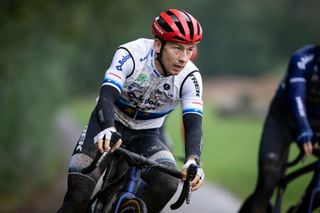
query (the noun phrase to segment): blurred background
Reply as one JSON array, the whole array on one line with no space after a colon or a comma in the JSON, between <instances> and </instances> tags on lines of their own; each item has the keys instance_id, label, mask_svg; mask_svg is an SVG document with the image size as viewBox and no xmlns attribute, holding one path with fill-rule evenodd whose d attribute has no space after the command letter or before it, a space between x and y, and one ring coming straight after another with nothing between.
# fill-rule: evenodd
<instances>
[{"instance_id":1,"label":"blurred background","mask_svg":"<svg viewBox=\"0 0 320 213\"><path fill-rule=\"evenodd\" d=\"M224 1L214 0L103 0L83 1L1 0L0 5L0 143L0 212L15 212L27 205L34 204L34 200L43 199L55 189L56 183L66 176L67 161L77 138L72 138L66 149L57 136L58 129L69 130L58 125L60 118L67 119L74 118L74 123L81 128L85 125L95 102L105 71L108 67L115 49L119 45L141 37L152 38L151 25L153 19L159 12L168 8L179 8L187 11L199 20L204 31L203 41L198 45L198 57L196 63L203 75L205 92L204 97L206 104L204 126L205 149L203 155L203 164L208 174L208 181L216 182L235 194L241 200L253 190L256 174L257 149L264 116L270 99L285 71L290 54L303 45L320 41L319 9L320 0L260 0L228 0ZM180 118L172 115L168 124L170 136L176 141L175 150L182 153L181 135L173 131ZM66 189L64 184L58 192L63 195Z\"/></svg>"}]
</instances>

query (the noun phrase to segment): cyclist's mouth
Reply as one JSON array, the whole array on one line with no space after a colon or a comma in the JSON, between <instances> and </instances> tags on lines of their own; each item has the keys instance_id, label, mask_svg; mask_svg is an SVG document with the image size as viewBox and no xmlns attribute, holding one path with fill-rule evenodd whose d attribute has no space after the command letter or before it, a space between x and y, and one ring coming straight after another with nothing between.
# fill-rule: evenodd
<instances>
[{"instance_id":1,"label":"cyclist's mouth","mask_svg":"<svg viewBox=\"0 0 320 213\"><path fill-rule=\"evenodd\" d=\"M173 68L175 72L180 72L184 67L185 66L179 65L174 65Z\"/></svg>"}]
</instances>

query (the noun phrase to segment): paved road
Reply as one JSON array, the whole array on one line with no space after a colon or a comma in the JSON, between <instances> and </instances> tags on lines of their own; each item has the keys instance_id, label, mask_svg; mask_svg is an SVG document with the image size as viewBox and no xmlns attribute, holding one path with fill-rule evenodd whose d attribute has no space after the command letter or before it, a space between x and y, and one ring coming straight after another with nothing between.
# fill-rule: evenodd
<instances>
[{"instance_id":1,"label":"paved road","mask_svg":"<svg viewBox=\"0 0 320 213\"><path fill-rule=\"evenodd\" d=\"M190 204L185 204L179 209L174 211L169 208L170 204L171 204L177 200L178 193L181 191L181 185L176 194L166 207L165 206L164 212L187 213L196 213L194 212L203 213L236 213L240 206L240 201L236 198L233 195L217 185L212 183L207 183L197 191L192 193L191 200Z\"/></svg>"},{"instance_id":2,"label":"paved road","mask_svg":"<svg viewBox=\"0 0 320 213\"><path fill-rule=\"evenodd\" d=\"M192 193L191 202L189 205L185 204L179 209L174 211L170 210L169 205L177 200L178 193L182 190L178 188L178 192L172 199L166 207L163 212L190 213L198 212L205 213L210 213L214 212L219 213L236 213L240 205L240 201L234 196L230 193L226 191L222 188L215 184L207 182L202 188L197 191ZM70 114L66 112L62 112L59 116L57 120L58 131L58 135L60 139L60 143L63 143L63 149L64 155L70 155L73 148L75 142L78 138L81 131L81 129L70 115ZM62 196L64 192L57 192L58 196ZM58 188L60 190L64 188L66 183L64 183L64 186ZM60 197L61 202L63 197Z\"/></svg>"}]
</instances>

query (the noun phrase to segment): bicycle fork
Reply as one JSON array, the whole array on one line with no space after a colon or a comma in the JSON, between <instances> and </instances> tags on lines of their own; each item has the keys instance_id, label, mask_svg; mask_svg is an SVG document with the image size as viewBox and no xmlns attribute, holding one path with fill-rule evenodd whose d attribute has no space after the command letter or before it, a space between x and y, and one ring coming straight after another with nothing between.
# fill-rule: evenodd
<instances>
[{"instance_id":1,"label":"bicycle fork","mask_svg":"<svg viewBox=\"0 0 320 213\"><path fill-rule=\"evenodd\" d=\"M140 169L136 167L130 167L128 171L127 178L127 179L123 188L118 196L118 197L115 204L114 212L118 212L121 205L125 200L131 199L136 197L136 193L138 189L139 183L141 179L141 169Z\"/></svg>"}]
</instances>

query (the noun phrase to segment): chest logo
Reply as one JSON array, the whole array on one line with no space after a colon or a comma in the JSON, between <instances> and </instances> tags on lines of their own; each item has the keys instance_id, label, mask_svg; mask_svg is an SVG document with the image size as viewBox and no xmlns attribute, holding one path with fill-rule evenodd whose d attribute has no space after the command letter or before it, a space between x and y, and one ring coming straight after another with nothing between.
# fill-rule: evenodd
<instances>
[{"instance_id":1,"label":"chest logo","mask_svg":"<svg viewBox=\"0 0 320 213\"><path fill-rule=\"evenodd\" d=\"M137 83L141 85L147 81L148 79L147 75L145 73L141 73L136 80Z\"/></svg>"},{"instance_id":2,"label":"chest logo","mask_svg":"<svg viewBox=\"0 0 320 213\"><path fill-rule=\"evenodd\" d=\"M163 85L164 90L169 90L170 89L170 85L166 83Z\"/></svg>"}]
</instances>

